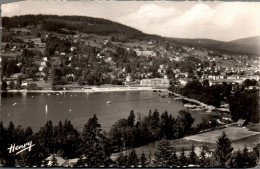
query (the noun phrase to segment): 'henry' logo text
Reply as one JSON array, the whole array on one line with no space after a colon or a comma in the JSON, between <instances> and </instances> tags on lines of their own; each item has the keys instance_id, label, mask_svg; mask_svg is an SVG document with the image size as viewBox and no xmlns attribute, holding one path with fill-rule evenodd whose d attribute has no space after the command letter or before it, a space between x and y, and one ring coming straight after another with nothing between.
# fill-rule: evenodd
<instances>
[{"instance_id":1,"label":"'henry' logo text","mask_svg":"<svg viewBox=\"0 0 260 169\"><path fill-rule=\"evenodd\" d=\"M36 145L31 143L33 142L31 141L28 142L22 145L15 145L15 142L14 144L10 144L12 145L6 150L9 150L9 153L14 153L12 152L19 151L15 153L18 154L28 149L30 152L31 150L31 148Z\"/></svg>"}]
</instances>

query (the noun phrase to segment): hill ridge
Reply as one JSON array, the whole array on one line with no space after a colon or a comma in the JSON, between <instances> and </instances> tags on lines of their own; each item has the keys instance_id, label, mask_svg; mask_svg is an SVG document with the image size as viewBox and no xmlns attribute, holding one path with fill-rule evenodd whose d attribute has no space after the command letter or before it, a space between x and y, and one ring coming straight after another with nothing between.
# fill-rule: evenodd
<instances>
[{"instance_id":1,"label":"hill ridge","mask_svg":"<svg viewBox=\"0 0 260 169\"><path fill-rule=\"evenodd\" d=\"M174 44L178 46L192 46L196 47L205 48L209 50L213 50L225 52L237 53L255 55L259 55L259 51L257 43L253 41L249 43L241 42L242 41L248 41L253 38L250 37L227 42L212 39L200 38L193 39L183 38L163 37L158 35L146 34L139 30L123 24L113 21L106 19L87 16L69 16L47 15L43 15L25 15L9 17L2 17L2 26L6 28L18 27L19 26L23 27L24 26L42 24L42 28L48 31L56 31L62 29L67 29L69 33L75 33L75 31L92 34L103 35L120 34L127 37L128 39L149 40L153 40L167 42Z\"/></svg>"}]
</instances>

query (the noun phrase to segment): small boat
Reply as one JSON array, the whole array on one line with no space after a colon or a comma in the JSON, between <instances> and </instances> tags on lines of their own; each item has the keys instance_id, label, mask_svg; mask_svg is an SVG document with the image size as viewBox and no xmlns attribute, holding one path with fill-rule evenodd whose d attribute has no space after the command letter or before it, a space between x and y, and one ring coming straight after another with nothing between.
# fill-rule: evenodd
<instances>
[{"instance_id":1,"label":"small boat","mask_svg":"<svg viewBox=\"0 0 260 169\"><path fill-rule=\"evenodd\" d=\"M107 104L111 104L113 102L111 101L107 101Z\"/></svg>"},{"instance_id":2,"label":"small boat","mask_svg":"<svg viewBox=\"0 0 260 169\"><path fill-rule=\"evenodd\" d=\"M197 108L197 106L192 104L184 104L184 108L185 107L193 109L191 108Z\"/></svg>"}]
</instances>

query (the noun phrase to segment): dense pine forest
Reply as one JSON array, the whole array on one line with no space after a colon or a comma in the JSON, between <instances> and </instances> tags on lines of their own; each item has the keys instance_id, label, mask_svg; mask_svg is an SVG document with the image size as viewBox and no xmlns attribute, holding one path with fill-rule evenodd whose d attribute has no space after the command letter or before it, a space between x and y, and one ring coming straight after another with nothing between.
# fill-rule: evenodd
<instances>
[{"instance_id":1,"label":"dense pine forest","mask_svg":"<svg viewBox=\"0 0 260 169\"><path fill-rule=\"evenodd\" d=\"M246 147L242 150L234 151L230 141L225 133L218 139L217 146L211 157L206 156L209 147L204 146L199 156L194 151L194 146L191 147L191 151L187 154L183 148L181 154L177 155L174 146L170 144L169 140L181 138L187 135L198 133L202 128L211 128L217 125L212 123L211 126L205 126L205 121L200 124L196 127L190 127L194 121L189 112L180 111L178 117L174 118L166 112L160 114L156 109L143 119L136 122L135 114L132 110L127 119L122 119L115 123L108 133L102 131L101 126L98 122L98 118L95 115L87 121L82 132L77 131L68 119L63 124L60 120L59 124L54 126L50 120L35 134L30 127L23 129L22 126L15 126L11 121L6 128L1 122L0 127L1 154L0 155L1 165L10 167L15 166L36 166L40 167L53 166L57 166L57 159L53 159L50 166L46 158L52 154L65 159L69 159L78 158L77 162L73 167L98 167L102 166L109 167L128 167L132 166L137 167L172 167L193 165L203 167L252 167L256 165L257 159L259 152L257 147L250 153ZM154 155L155 159L145 156L144 152L139 158L137 155L134 148L143 144L143 145L160 139L157 145L157 150ZM27 142L32 141L35 145L31 151L25 151L17 155L13 153L8 152L7 147L9 147L16 139L16 145L22 145ZM132 149L129 154L120 153L116 159L112 160L111 155L116 152L121 152L125 149Z\"/></svg>"}]
</instances>

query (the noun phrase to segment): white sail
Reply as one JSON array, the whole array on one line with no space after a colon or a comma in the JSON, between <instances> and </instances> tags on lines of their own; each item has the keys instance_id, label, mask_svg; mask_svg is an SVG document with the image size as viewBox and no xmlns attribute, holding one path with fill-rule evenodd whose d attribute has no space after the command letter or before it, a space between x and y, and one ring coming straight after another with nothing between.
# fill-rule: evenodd
<instances>
[{"instance_id":1,"label":"white sail","mask_svg":"<svg viewBox=\"0 0 260 169\"><path fill-rule=\"evenodd\" d=\"M46 116L48 112L48 107L46 103L45 110Z\"/></svg>"}]
</instances>

